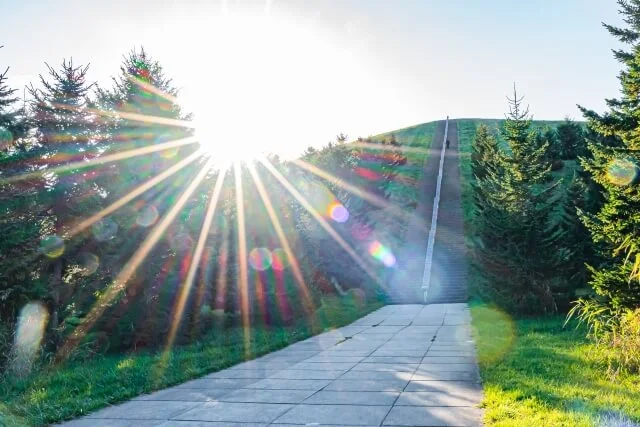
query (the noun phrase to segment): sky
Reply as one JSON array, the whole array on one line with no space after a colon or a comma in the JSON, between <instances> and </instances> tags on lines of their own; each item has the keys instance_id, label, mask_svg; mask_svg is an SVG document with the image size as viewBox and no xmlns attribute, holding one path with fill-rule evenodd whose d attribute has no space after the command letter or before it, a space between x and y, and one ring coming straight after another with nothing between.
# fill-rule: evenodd
<instances>
[{"instance_id":1,"label":"sky","mask_svg":"<svg viewBox=\"0 0 640 427\"><path fill-rule=\"evenodd\" d=\"M10 65L9 84L20 89L46 71L45 62L55 66L71 56L76 64L90 64L89 79L107 87L111 76L116 75L124 53L141 46L162 65L180 91L180 102L193 113L204 135L216 143L238 144L249 149L264 145L293 155L310 145L321 145L343 132L353 139L443 118L490 118L503 117L514 81L536 119L581 118L576 103L603 112L605 99L619 94L617 75L621 67L610 54L617 44L600 23L621 24L615 0L244 0L105 0L6 0L0 20L0 69Z\"/></svg>"}]
</instances>

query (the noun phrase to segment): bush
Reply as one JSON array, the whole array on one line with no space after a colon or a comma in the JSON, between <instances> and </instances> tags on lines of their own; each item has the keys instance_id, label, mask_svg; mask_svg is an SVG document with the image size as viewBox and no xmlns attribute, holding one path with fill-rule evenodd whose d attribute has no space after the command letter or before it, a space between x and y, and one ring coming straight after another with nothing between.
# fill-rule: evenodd
<instances>
[{"instance_id":1,"label":"bush","mask_svg":"<svg viewBox=\"0 0 640 427\"><path fill-rule=\"evenodd\" d=\"M588 334L605 353L605 358L608 364L608 371L611 376L615 376L621 373L640 373L640 309L627 309L616 311L611 309L606 305L594 300L579 300L568 314L567 321L574 316L582 323L586 323L588 327Z\"/></svg>"}]
</instances>

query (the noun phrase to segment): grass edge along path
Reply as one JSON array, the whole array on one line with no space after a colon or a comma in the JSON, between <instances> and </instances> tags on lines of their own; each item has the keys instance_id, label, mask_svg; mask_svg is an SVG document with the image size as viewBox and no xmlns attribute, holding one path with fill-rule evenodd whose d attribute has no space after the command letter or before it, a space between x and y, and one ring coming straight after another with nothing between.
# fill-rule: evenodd
<instances>
[{"instance_id":1,"label":"grass edge along path","mask_svg":"<svg viewBox=\"0 0 640 427\"><path fill-rule=\"evenodd\" d=\"M631 426L640 421L640 379L636 376L621 376L613 380L607 376L605 358L600 349L586 339L584 330L575 328L575 324L563 327L564 320L562 316L514 320L509 315L494 307L477 302L471 302L472 324L484 390L483 408L485 426ZM468 245L472 229L473 205L471 159L472 143L479 120L457 120L460 150L462 185L462 199L465 222L465 232ZM478 277L472 268L470 272L470 287Z\"/></svg>"},{"instance_id":2,"label":"grass edge along path","mask_svg":"<svg viewBox=\"0 0 640 427\"><path fill-rule=\"evenodd\" d=\"M212 334L193 344L172 349L167 355L156 352L143 352L109 356L100 356L88 361L70 362L66 365L40 371L22 380L12 380L0 377L0 426L46 425L84 415L108 405L128 400L139 395L182 383L188 380L227 368L243 361L261 356L327 330L344 326L381 307L382 303L374 301L360 303L354 298L344 298L331 297L325 299L323 307L315 313L315 323L323 327L312 331L309 320L301 319L291 327L254 328L250 331L250 350L248 357L243 344L244 334L240 328L235 328L216 335Z\"/></svg>"}]
</instances>

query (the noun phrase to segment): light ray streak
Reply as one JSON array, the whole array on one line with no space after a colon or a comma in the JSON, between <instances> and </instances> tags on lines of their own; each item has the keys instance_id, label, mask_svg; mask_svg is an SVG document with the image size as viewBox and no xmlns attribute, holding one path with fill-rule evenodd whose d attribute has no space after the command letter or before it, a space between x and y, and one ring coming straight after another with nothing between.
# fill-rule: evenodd
<instances>
[{"instance_id":1,"label":"light ray streak","mask_svg":"<svg viewBox=\"0 0 640 427\"><path fill-rule=\"evenodd\" d=\"M200 260L202 256L212 223L226 173L226 169L222 169L219 173L212 191L197 243L193 254L187 275L181 287L180 293L174 309L173 319L167 342L167 351L172 347L183 313L184 308L192 287L194 279L200 265Z\"/></svg>"},{"instance_id":2,"label":"light ray streak","mask_svg":"<svg viewBox=\"0 0 640 427\"><path fill-rule=\"evenodd\" d=\"M116 110L112 111L92 108L81 108L74 106L57 103L51 103L55 108L72 111L81 111L95 114L99 116L109 117L119 119L123 119L150 124L159 124L173 127L188 128L194 128L194 122L186 120L176 119L142 114Z\"/></svg>"},{"instance_id":3,"label":"light ray streak","mask_svg":"<svg viewBox=\"0 0 640 427\"><path fill-rule=\"evenodd\" d=\"M219 269L217 277L216 286L215 302L214 306L216 310L224 310L226 303L227 285L228 263L228 258L230 234L230 227L225 227L225 229L222 238L222 245L218 259L219 259Z\"/></svg>"},{"instance_id":4,"label":"light ray streak","mask_svg":"<svg viewBox=\"0 0 640 427\"><path fill-rule=\"evenodd\" d=\"M193 144L198 142L196 137L192 136L184 138L134 149L95 158L88 161L79 161L60 166L41 170L25 174L10 177L0 180L0 184L7 184L37 177L50 173L63 173L71 170L82 169L94 166L101 165L151 153L177 147Z\"/></svg>"},{"instance_id":5,"label":"light ray streak","mask_svg":"<svg viewBox=\"0 0 640 427\"><path fill-rule=\"evenodd\" d=\"M202 152L198 151L188 156L165 171L136 188L129 193L99 212L84 220L72 228L69 232L68 239L83 231L101 219L117 210L166 179L197 159L202 156Z\"/></svg>"},{"instance_id":6,"label":"light ray streak","mask_svg":"<svg viewBox=\"0 0 640 427\"><path fill-rule=\"evenodd\" d=\"M260 157L259 160L274 176L281 184L284 188L288 190L314 218L321 226L352 258L367 274L371 278L380 286L386 290L386 286L378 277L375 273L355 251L315 209L283 175L264 157Z\"/></svg>"},{"instance_id":7,"label":"light ray streak","mask_svg":"<svg viewBox=\"0 0 640 427\"><path fill-rule=\"evenodd\" d=\"M305 304L305 311L309 312L313 310L313 304L311 294L302 273L297 259L292 250L287 237L278 218L272 203L264 186L253 164L249 164L248 168L260 196L275 230L281 245L286 255L299 288L302 293Z\"/></svg>"},{"instance_id":8,"label":"light ray streak","mask_svg":"<svg viewBox=\"0 0 640 427\"><path fill-rule=\"evenodd\" d=\"M382 198L348 183L326 171L301 159L295 159L290 161L297 166L312 173L317 176L331 182L337 186L369 202L374 205L387 210L391 213L406 220L412 214Z\"/></svg>"},{"instance_id":9,"label":"light ray streak","mask_svg":"<svg viewBox=\"0 0 640 427\"><path fill-rule=\"evenodd\" d=\"M249 355L250 335L249 324L250 322L248 284L248 268L246 236L243 188L239 162L234 162L235 193L236 201L238 233L238 259L240 271L239 272L239 288L241 311L244 339L245 355Z\"/></svg>"},{"instance_id":10,"label":"light ray streak","mask_svg":"<svg viewBox=\"0 0 640 427\"><path fill-rule=\"evenodd\" d=\"M209 171L213 161L209 159L169 211L145 239L118 275L114 281L100 297L94 306L58 352L58 356L66 357L74 344L79 342L108 307L110 303L117 295L122 290L126 289L128 281L137 269L164 234L169 226L178 214Z\"/></svg>"},{"instance_id":11,"label":"light ray streak","mask_svg":"<svg viewBox=\"0 0 640 427\"><path fill-rule=\"evenodd\" d=\"M347 145L358 148L365 148L384 151L392 151L408 153L429 154L430 150L425 148L415 147L396 146L388 144L381 144L361 142L352 142Z\"/></svg>"},{"instance_id":12,"label":"light ray streak","mask_svg":"<svg viewBox=\"0 0 640 427\"><path fill-rule=\"evenodd\" d=\"M163 98L168 101L174 103L178 102L178 98L161 90L149 83L145 82L131 74L127 74L127 79L132 83L137 85L143 89L153 93Z\"/></svg>"}]
</instances>

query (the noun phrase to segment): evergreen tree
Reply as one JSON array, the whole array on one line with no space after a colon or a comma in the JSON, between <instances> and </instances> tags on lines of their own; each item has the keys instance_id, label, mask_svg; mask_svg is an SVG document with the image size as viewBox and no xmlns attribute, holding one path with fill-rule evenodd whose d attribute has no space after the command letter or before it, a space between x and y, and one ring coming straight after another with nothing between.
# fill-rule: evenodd
<instances>
[{"instance_id":1,"label":"evergreen tree","mask_svg":"<svg viewBox=\"0 0 640 427\"><path fill-rule=\"evenodd\" d=\"M476 197L478 215L476 219L480 245L477 256L487 275L488 283L498 300L510 310L527 313L557 310L551 283L559 261L550 250L558 242L551 227L550 216L556 193L554 184L549 185L551 167L548 161L549 144L532 129L528 109L522 109L522 98L518 98L514 88L514 97L509 99L510 110L501 133L508 146L508 150L499 154L498 166L475 184L482 197Z\"/></svg>"},{"instance_id":2,"label":"evergreen tree","mask_svg":"<svg viewBox=\"0 0 640 427\"><path fill-rule=\"evenodd\" d=\"M581 125L567 118L564 122L557 127L557 134L561 150L561 158L565 160L573 160L587 155L587 147L584 132Z\"/></svg>"},{"instance_id":3,"label":"evergreen tree","mask_svg":"<svg viewBox=\"0 0 640 427\"><path fill-rule=\"evenodd\" d=\"M499 167L500 157L500 152L497 140L486 125L480 124L477 129L473 145L473 151L471 155L472 171L477 180L482 180L489 174L496 171Z\"/></svg>"},{"instance_id":4,"label":"evergreen tree","mask_svg":"<svg viewBox=\"0 0 640 427\"><path fill-rule=\"evenodd\" d=\"M124 59L117 77L112 78L113 86L109 89L97 88L95 106L102 112L102 132L105 139L109 141L109 151L116 152L161 143L186 137L193 133L186 127L157 123L163 119L176 120L190 120L192 116L183 114L182 110L176 99L178 92L171 79L165 76L161 63L151 58L142 47L141 51L132 50ZM135 157L111 166L108 176L110 180L108 187L115 196L127 191L135 185L156 175L186 153L194 151L195 146L179 149L170 149L141 157ZM118 112L136 114L136 117L117 115ZM107 115L116 112L115 116Z\"/></svg>"},{"instance_id":5,"label":"evergreen tree","mask_svg":"<svg viewBox=\"0 0 640 427\"><path fill-rule=\"evenodd\" d=\"M599 303L614 313L627 309L640 307L640 287L638 271L640 264L640 188L638 180L638 171L640 163L640 105L638 101L640 82L640 0L625 1L619 0L618 5L628 27L622 28L604 24L605 28L621 42L629 46L629 50L615 50L614 55L624 66L619 76L622 92L621 98L607 100L609 111L602 115L581 107L582 112L588 121L590 158L584 160L583 165L592 178L603 190L604 202L597 214L584 214L583 219L597 245L603 261L601 265L592 268L591 284L598 297ZM593 307L588 304L583 307Z\"/></svg>"},{"instance_id":6,"label":"evergreen tree","mask_svg":"<svg viewBox=\"0 0 640 427\"><path fill-rule=\"evenodd\" d=\"M55 167L63 162L85 160L97 155L93 142L93 124L95 117L87 108L87 95L92 85L87 82L86 77L88 66L75 66L72 60L64 60L58 71L47 64L48 77L40 76L41 89L36 89L32 85L29 91L33 99L31 112L35 133L36 154L39 167ZM52 260L48 267L49 273L51 327L55 329L59 322L59 311L63 297L60 292L69 287L63 287L63 275L65 267L72 256L70 245L62 242L73 223L93 213L101 203L99 190L86 173L79 169L60 174L54 173L44 173L42 179L43 191L39 193L51 216L47 235L43 240L45 256ZM52 256L59 246L66 247L63 254Z\"/></svg>"},{"instance_id":7,"label":"evergreen tree","mask_svg":"<svg viewBox=\"0 0 640 427\"><path fill-rule=\"evenodd\" d=\"M19 98L15 95L17 89L11 88L7 85L9 66L4 71L0 73L0 152L4 151L13 146L13 142L22 136L25 130L25 123L22 116L23 111L14 107Z\"/></svg>"},{"instance_id":8,"label":"evergreen tree","mask_svg":"<svg viewBox=\"0 0 640 427\"><path fill-rule=\"evenodd\" d=\"M587 282L587 272L586 261L593 258L591 240L588 231L580 219L579 213L584 212L588 195L585 184L576 173L564 193L559 210L556 214L555 232L553 236L558 243L555 253L559 261L556 285L556 291L559 295L558 299L563 308L568 308L569 303L575 299L575 291L585 286Z\"/></svg>"}]
</instances>

